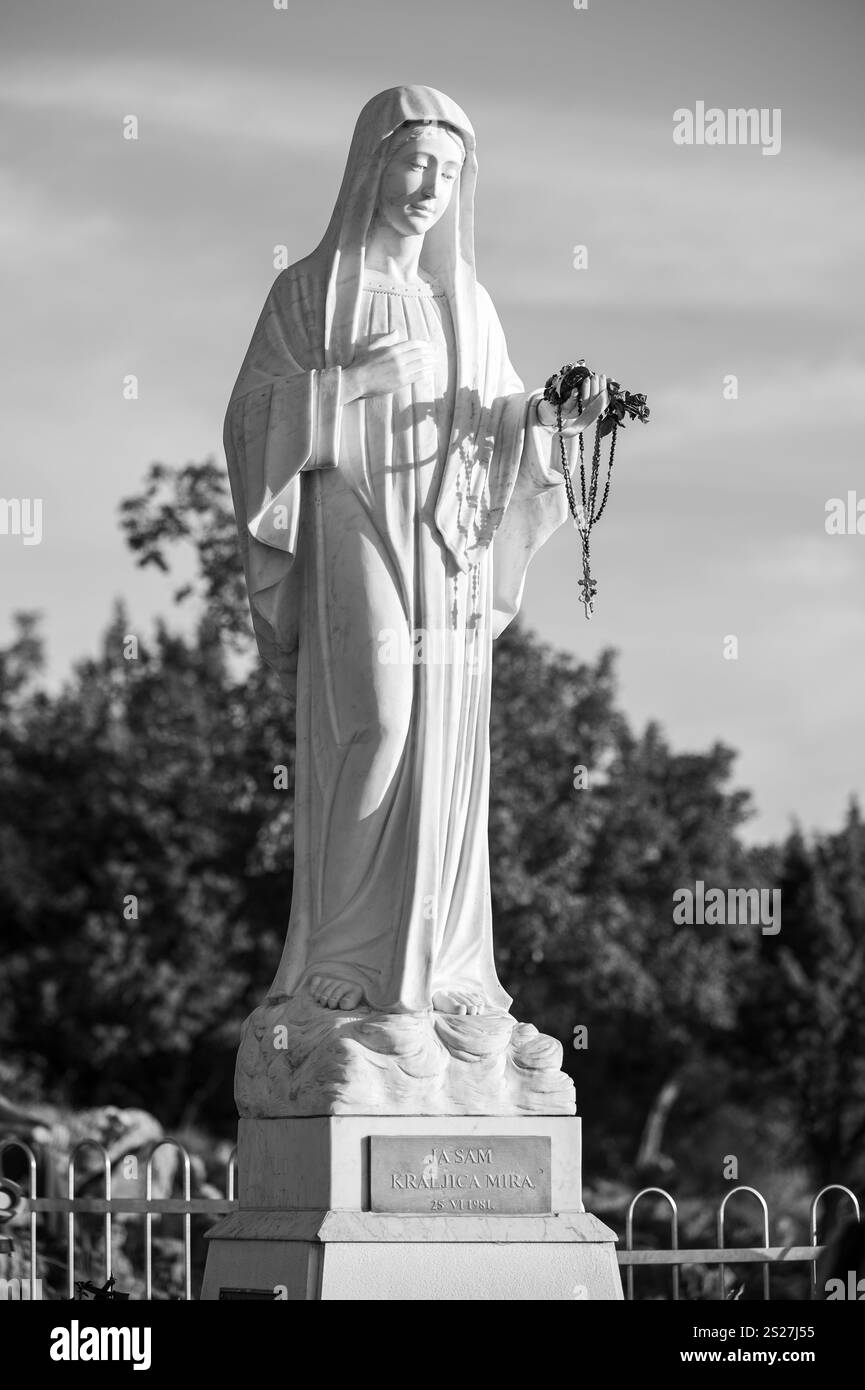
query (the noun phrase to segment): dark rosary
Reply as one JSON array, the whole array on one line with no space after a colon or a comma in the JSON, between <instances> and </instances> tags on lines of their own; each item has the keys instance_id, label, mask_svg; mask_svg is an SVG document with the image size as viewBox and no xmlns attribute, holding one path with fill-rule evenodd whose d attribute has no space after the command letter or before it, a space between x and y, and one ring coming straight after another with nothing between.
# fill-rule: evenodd
<instances>
[{"instance_id":1,"label":"dark rosary","mask_svg":"<svg viewBox=\"0 0 865 1390\"><path fill-rule=\"evenodd\" d=\"M583 358L575 364L567 364L545 382L544 399L555 407L562 466L569 509L581 538L583 575L579 582L580 595L587 620L593 615L597 584L591 574L590 559L590 533L603 514L609 495L618 429L624 428L626 415L646 423L650 417L645 394L627 392L614 380L607 381L608 406L597 420L588 487L586 481L583 433L579 435L581 502L577 502L570 473L562 428L562 408L572 394L580 391L583 381L593 374ZM610 434L610 447L602 498L598 507L597 498L601 467L601 440Z\"/></svg>"}]
</instances>

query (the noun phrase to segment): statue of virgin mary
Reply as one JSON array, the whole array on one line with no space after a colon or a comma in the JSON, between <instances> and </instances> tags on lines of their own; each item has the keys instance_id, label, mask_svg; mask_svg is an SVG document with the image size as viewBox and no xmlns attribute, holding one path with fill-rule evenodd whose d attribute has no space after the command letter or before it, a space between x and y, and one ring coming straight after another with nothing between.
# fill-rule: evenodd
<instances>
[{"instance_id":1,"label":"statue of virgin mary","mask_svg":"<svg viewBox=\"0 0 865 1390\"><path fill-rule=\"evenodd\" d=\"M475 274L473 211L477 167L473 127L457 103L430 87L402 86L375 95L358 118L333 216L317 249L279 275L268 295L231 398L224 438L258 649L297 703L294 882L285 948L267 999L247 1022L237 1070L241 1113L283 1114L415 1105L422 1088L428 1113L483 1105L472 1113L573 1106L559 1045L514 1020L494 963L487 831L492 643L519 609L528 561L568 514L557 447L540 391L527 393L509 360L500 320ZM594 423L605 401L603 379L594 378L565 412L567 434ZM374 1055L366 1074L357 1058L366 1049ZM531 1073L538 1085L526 1101L524 1079ZM382 1079L395 1057L398 1077Z\"/></svg>"}]
</instances>

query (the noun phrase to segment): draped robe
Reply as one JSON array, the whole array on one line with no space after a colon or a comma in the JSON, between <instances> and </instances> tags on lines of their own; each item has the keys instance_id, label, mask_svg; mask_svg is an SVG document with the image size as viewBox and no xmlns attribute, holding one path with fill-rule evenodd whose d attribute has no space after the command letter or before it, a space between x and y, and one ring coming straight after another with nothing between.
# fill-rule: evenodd
<instances>
[{"instance_id":1,"label":"draped robe","mask_svg":"<svg viewBox=\"0 0 865 1390\"><path fill-rule=\"evenodd\" d=\"M278 277L263 310L229 407L224 440L258 646L297 702L294 883L286 943L270 995L299 994L314 974L358 984L369 1007L390 1013L429 1010L435 991L461 985L480 990L492 1010L508 1011L511 1001L497 978L493 956L487 828L491 643L518 609L530 557L567 514L550 435L535 422L536 393L526 393L509 360L501 326L488 294L475 280L471 218L474 183L474 136L464 112L432 88L395 88L370 102L358 122L337 207L320 248ZM363 245L391 135L418 114L454 124L469 151L449 213L425 240L421 287L401 287L364 267ZM427 376L392 394L343 403L342 370L358 352L393 329L432 342L435 366Z\"/></svg>"}]
</instances>

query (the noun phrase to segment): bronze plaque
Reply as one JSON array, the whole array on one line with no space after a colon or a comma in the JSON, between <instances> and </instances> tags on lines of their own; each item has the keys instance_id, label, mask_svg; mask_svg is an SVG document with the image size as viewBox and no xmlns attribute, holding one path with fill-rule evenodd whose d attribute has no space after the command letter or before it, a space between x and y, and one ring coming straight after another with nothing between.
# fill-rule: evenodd
<instances>
[{"instance_id":1,"label":"bronze plaque","mask_svg":"<svg viewBox=\"0 0 865 1390\"><path fill-rule=\"evenodd\" d=\"M435 1215L491 1215L551 1213L551 1139L545 1136L487 1136L372 1136L370 1140L370 1200L372 1212Z\"/></svg>"}]
</instances>

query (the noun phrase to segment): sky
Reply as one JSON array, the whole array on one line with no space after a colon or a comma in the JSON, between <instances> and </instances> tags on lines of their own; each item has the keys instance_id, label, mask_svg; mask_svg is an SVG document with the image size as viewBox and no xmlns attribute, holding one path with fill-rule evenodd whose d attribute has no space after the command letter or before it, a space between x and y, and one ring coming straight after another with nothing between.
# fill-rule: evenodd
<instances>
[{"instance_id":1,"label":"sky","mask_svg":"<svg viewBox=\"0 0 865 1390\"><path fill-rule=\"evenodd\" d=\"M275 245L297 260L316 245L331 214L357 112L375 91L417 81L446 91L469 113L478 137L477 266L506 330L511 358L529 388L578 356L649 398L653 420L621 435L609 507L591 542L599 602L589 623L578 604L579 538L564 525L531 566L523 614L541 637L584 660L617 648L622 706L636 726L658 719L676 750L703 750L719 739L739 750L735 784L752 789L757 812L746 833L754 841L785 834L794 818L807 830L838 828L850 793L865 794L865 534L826 534L829 499L865 499L862 270L865 8L859 0L652 0L590 0L585 10L566 0L363 0L183 0L5 0L0 63L0 290L4 306L0 498L42 498L42 543L0 533L0 641L8 640L14 610L42 611L54 684L97 643L116 597L125 598L138 633L171 608L171 583L136 569L117 528L117 503L138 489L149 463L222 458L221 427L228 396L274 271ZM761 145L674 143L674 111L704 107L774 110L778 153L764 156ZM122 397L127 374L139 378L138 400ZM122 138L126 116L138 117L138 140ZM729 636L738 639L738 659L724 659ZM587 248L587 266L575 269L575 247Z\"/></svg>"}]
</instances>

